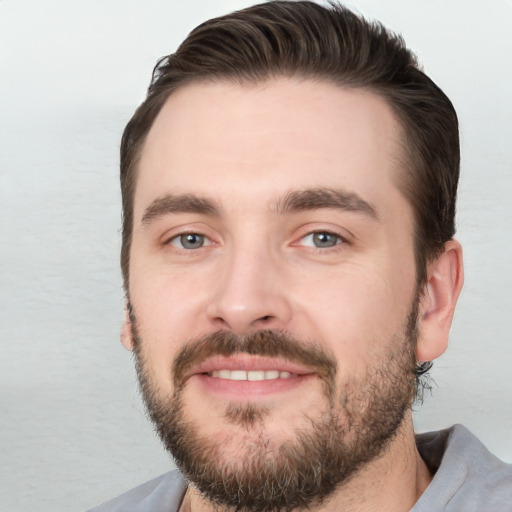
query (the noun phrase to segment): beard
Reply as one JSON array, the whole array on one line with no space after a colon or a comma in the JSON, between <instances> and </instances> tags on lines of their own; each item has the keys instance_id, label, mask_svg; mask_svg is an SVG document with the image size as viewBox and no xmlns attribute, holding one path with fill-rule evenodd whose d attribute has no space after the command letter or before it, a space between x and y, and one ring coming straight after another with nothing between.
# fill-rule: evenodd
<instances>
[{"instance_id":1,"label":"beard","mask_svg":"<svg viewBox=\"0 0 512 512\"><path fill-rule=\"evenodd\" d=\"M415 347L418 335L417 322L418 302L416 298L406 321L402 334L395 336L386 354L366 369L365 377L337 383L337 364L335 359L320 346L302 342L280 331L266 330L242 336L220 331L187 343L175 357L172 370L174 389L172 396L165 395L153 379L151 369L144 356L144 342L138 334L135 315L131 312L135 361L141 392L149 414L162 441L183 474L211 505L235 511L254 512L273 512L309 509L324 502L363 467L376 459L385 451L396 434L412 404L416 392ZM295 430L288 440L277 445L265 428L265 418L270 412L263 404L227 404L223 413L226 424L241 427L247 436L242 440L218 441L202 432L202 425L187 417L185 395L187 370L214 355L228 356L240 353L281 358L304 365L318 376L322 384L324 399L320 411L312 416L305 414L303 425ZM231 459L225 457L226 453L233 453Z\"/></svg>"}]
</instances>

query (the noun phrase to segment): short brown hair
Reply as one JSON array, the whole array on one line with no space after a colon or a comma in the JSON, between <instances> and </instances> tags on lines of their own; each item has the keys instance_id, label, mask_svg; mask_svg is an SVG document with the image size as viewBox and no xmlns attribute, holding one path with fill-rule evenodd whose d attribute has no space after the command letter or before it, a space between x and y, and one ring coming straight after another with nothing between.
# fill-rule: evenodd
<instances>
[{"instance_id":1,"label":"short brown hair","mask_svg":"<svg viewBox=\"0 0 512 512\"><path fill-rule=\"evenodd\" d=\"M176 52L159 60L155 67L146 98L126 126L121 143L121 178L123 217L121 264L126 292L128 293L129 257L133 224L133 201L138 163L146 137L154 121L170 94L178 88L192 82L208 80L232 80L241 83L261 82L273 77L295 76L322 80L344 87L365 88L378 94L388 102L403 127L406 158L398 186L413 207L415 224L415 251L418 285L426 282L426 264L440 254L446 242L453 237L455 230L455 205L460 158L457 116L450 100L422 71L413 53L407 49L401 37L388 31L379 23L367 21L341 5L333 4L327 7L308 1L292 1L278 0L254 6L205 22L192 31Z\"/></svg>"}]
</instances>

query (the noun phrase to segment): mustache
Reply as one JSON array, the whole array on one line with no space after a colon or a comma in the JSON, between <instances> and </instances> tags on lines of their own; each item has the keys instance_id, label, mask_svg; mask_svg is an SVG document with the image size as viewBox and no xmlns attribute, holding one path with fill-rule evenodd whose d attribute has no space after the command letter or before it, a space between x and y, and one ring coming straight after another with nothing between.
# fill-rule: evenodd
<instances>
[{"instance_id":1,"label":"mustache","mask_svg":"<svg viewBox=\"0 0 512 512\"><path fill-rule=\"evenodd\" d=\"M283 332L269 329L257 331L246 335L239 335L226 331L219 331L205 335L186 344L176 355L173 362L174 385L176 390L181 389L185 384L187 374L193 368L213 356L223 356L227 357L242 353L252 355L279 358L306 366L315 373L328 384L329 389L333 389L337 367L336 359L322 347L314 344L307 344Z\"/></svg>"}]
</instances>

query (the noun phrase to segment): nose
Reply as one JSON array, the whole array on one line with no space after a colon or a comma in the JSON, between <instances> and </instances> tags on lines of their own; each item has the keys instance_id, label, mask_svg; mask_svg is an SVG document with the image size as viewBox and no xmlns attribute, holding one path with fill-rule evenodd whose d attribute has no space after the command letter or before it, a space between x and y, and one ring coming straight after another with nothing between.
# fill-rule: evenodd
<instances>
[{"instance_id":1,"label":"nose","mask_svg":"<svg viewBox=\"0 0 512 512\"><path fill-rule=\"evenodd\" d=\"M207 313L211 322L219 329L226 329L238 334L246 334L262 329L284 329L290 321L292 313L291 306L283 281L279 262L277 257L273 257L267 249L241 249L233 251L226 259L213 297L209 305Z\"/></svg>"}]
</instances>

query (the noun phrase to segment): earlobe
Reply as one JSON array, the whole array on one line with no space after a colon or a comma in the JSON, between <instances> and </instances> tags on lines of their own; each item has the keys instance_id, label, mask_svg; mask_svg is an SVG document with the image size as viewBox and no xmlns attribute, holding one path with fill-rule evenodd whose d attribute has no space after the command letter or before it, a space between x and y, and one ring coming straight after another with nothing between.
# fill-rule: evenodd
<instances>
[{"instance_id":1,"label":"earlobe","mask_svg":"<svg viewBox=\"0 0 512 512\"><path fill-rule=\"evenodd\" d=\"M125 304L123 320L120 335L121 344L128 350L131 351L133 350L133 337L132 330L131 321L128 309L128 303Z\"/></svg>"},{"instance_id":2,"label":"earlobe","mask_svg":"<svg viewBox=\"0 0 512 512\"><path fill-rule=\"evenodd\" d=\"M416 354L418 361L430 361L442 355L447 348L450 329L456 304L463 284L463 266L462 249L459 242L453 239L445 244L445 248L442 254L428 266L428 281L420 303L419 316L419 338L417 343Z\"/></svg>"}]
</instances>

